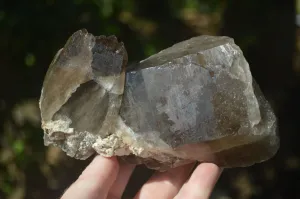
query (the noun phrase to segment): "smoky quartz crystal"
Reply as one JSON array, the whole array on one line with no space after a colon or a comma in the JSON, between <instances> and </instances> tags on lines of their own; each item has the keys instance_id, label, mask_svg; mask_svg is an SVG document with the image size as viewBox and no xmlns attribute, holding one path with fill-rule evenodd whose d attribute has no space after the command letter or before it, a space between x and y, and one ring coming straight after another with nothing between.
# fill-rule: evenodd
<instances>
[{"instance_id":1,"label":"smoky quartz crystal","mask_svg":"<svg viewBox=\"0 0 300 199\"><path fill-rule=\"evenodd\" d=\"M277 134L276 117L252 76L247 62L240 49L231 38L223 36L199 36L176 44L126 69L127 63L127 54L123 43L119 42L115 36L100 36L96 37L84 30L80 30L74 33L69 39L64 47L56 55L49 68L44 81L40 102L44 140L46 145L52 144L59 147L72 157L79 159L86 159L96 152L104 156L116 156L136 164L145 164L151 169L163 170L196 161L203 162L211 162L223 167L235 167L248 166L272 158L279 148L279 138Z\"/></svg>"}]
</instances>

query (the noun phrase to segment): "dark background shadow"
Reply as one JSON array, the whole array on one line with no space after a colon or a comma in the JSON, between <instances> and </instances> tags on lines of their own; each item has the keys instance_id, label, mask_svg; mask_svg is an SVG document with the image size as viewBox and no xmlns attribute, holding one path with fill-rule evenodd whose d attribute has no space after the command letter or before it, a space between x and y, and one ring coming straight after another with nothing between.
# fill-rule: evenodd
<instances>
[{"instance_id":1,"label":"dark background shadow","mask_svg":"<svg viewBox=\"0 0 300 199\"><path fill-rule=\"evenodd\" d=\"M22 199L20 198L58 198L66 187L77 177L90 160L84 161L72 160L55 148L43 146L42 133L37 105L43 79L49 65L57 50L62 47L69 36L78 29L85 28L96 35L107 35L114 34L125 43L131 62L140 60L179 41L201 34L224 35L233 37L243 51L255 78L273 107L278 117L281 140L281 148L274 158L264 163L247 168L225 170L215 189L212 198L256 198L300 198L300 163L298 145L300 138L300 80L299 47L300 37L299 30L296 25L296 2L288 0L284 1L274 0L229 0L225 1L217 0L147 0L143 1L135 0L86 0L72 0L60 1L56 0L8 1L1 0L0 5L0 140L0 198ZM124 195L131 197L147 177L151 176L151 172L140 165L133 176Z\"/></svg>"}]
</instances>

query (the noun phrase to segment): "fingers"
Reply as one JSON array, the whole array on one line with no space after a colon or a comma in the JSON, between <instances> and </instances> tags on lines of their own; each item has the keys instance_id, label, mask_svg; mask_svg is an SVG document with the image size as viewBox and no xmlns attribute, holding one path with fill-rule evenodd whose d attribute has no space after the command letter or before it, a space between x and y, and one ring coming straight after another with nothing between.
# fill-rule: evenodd
<instances>
[{"instance_id":1,"label":"fingers","mask_svg":"<svg viewBox=\"0 0 300 199\"><path fill-rule=\"evenodd\" d=\"M135 165L128 164L123 162L120 162L120 166L119 173L117 178L110 189L108 198L121 198L122 195L125 189L129 179L135 167Z\"/></svg>"},{"instance_id":2,"label":"fingers","mask_svg":"<svg viewBox=\"0 0 300 199\"><path fill-rule=\"evenodd\" d=\"M215 184L221 173L221 169L217 166L215 164L209 163L203 163L199 165L198 165L188 181L187 181L181 189L178 194L174 199L208 199L212 191Z\"/></svg>"},{"instance_id":3,"label":"fingers","mask_svg":"<svg viewBox=\"0 0 300 199\"><path fill-rule=\"evenodd\" d=\"M71 186L64 194L61 199L106 199L107 195L110 188L116 179L118 174L119 169L119 165L117 160L115 157L109 158L102 157L98 154L91 163L83 172L79 178Z\"/></svg>"},{"instance_id":4,"label":"fingers","mask_svg":"<svg viewBox=\"0 0 300 199\"><path fill-rule=\"evenodd\" d=\"M145 183L136 196L135 199L150 199L157 198L170 199L174 197L178 192L188 177L194 165L195 164L190 164L184 166L175 168L165 172L157 172Z\"/></svg>"},{"instance_id":5,"label":"fingers","mask_svg":"<svg viewBox=\"0 0 300 199\"><path fill-rule=\"evenodd\" d=\"M221 173L221 169L215 165L210 163L202 163L197 167L188 181L186 181L194 164L187 165L169 170L163 173L157 172L146 182L134 199L162 198L166 199L170 198L181 199L189 198L190 199L208 199L215 184ZM96 156L89 166L84 170L82 174L63 195L61 199L96 199L117 198L121 198L127 183L134 169L135 166L123 163L120 167L116 158L107 158L99 156Z\"/></svg>"}]
</instances>

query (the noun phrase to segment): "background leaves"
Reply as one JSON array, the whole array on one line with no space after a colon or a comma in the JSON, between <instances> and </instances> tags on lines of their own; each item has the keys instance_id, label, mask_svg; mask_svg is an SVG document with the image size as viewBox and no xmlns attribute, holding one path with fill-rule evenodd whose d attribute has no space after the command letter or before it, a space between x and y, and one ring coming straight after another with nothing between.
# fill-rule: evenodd
<instances>
[{"instance_id":1,"label":"background leaves","mask_svg":"<svg viewBox=\"0 0 300 199\"><path fill-rule=\"evenodd\" d=\"M107 35L114 34L126 44L130 62L138 61L175 43L199 34L224 35L231 36L242 49L250 64L253 75L272 104L279 119L279 132L281 136L281 147L276 157L269 161L247 168L225 170L211 198L238 198L242 199L259 198L299 198L300 174L299 169L300 165L298 141L300 137L299 130L300 73L299 50L300 32L296 25L296 2L289 0L285 1L273 0L226 0L78 0L18 0L14 1L2 0L0 4L0 147L0 198L20 199L25 198L58 198L63 191L80 173L89 161L78 161L70 159L55 147L44 147L39 115L38 100L44 76L51 61L58 49L62 47L69 36L78 29L84 28L96 35ZM151 172L140 165L134 174L124 196L130 198Z\"/></svg>"}]
</instances>

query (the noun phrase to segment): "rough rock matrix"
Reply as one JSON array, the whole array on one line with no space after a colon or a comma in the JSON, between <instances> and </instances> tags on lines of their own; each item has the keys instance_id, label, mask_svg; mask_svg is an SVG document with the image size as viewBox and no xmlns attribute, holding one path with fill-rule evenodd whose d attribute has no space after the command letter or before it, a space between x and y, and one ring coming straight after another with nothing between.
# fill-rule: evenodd
<instances>
[{"instance_id":1,"label":"rough rock matrix","mask_svg":"<svg viewBox=\"0 0 300 199\"><path fill-rule=\"evenodd\" d=\"M104 156L118 156L130 162L137 164L145 163L149 168L164 170L194 161L207 162L212 162L224 167L231 167L248 166L271 158L279 148L279 139L276 132L277 128L276 118L269 104L264 97L251 75L249 66L240 49L230 37L202 36L196 37L176 44L146 59L126 70L127 60L127 54L123 43L118 43L116 36L103 36L95 37L83 29L73 34L62 49L58 52L50 66L45 79L40 101L40 105L45 144L53 144L59 147L72 157L79 159L85 159L92 155L95 151Z\"/></svg>"}]
</instances>

